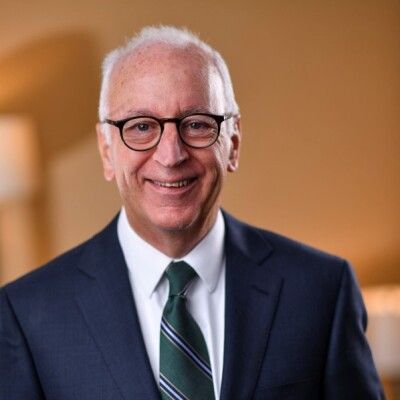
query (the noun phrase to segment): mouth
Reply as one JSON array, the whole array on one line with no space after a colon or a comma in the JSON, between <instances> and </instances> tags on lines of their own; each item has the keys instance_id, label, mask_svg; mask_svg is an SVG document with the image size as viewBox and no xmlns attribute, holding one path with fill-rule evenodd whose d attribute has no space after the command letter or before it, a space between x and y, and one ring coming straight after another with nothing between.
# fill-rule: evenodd
<instances>
[{"instance_id":1,"label":"mouth","mask_svg":"<svg viewBox=\"0 0 400 400\"><path fill-rule=\"evenodd\" d=\"M186 179L177 181L169 182L163 181L159 181L153 180L152 183L161 187L174 188L179 188L187 186L193 181L194 181L194 178L190 179Z\"/></svg>"},{"instance_id":2,"label":"mouth","mask_svg":"<svg viewBox=\"0 0 400 400\"><path fill-rule=\"evenodd\" d=\"M180 189L185 188L191 185L196 179L197 178L188 178L186 179L179 180L173 181L164 181L149 179L147 180L150 182L154 185L160 188L175 189Z\"/></svg>"}]
</instances>

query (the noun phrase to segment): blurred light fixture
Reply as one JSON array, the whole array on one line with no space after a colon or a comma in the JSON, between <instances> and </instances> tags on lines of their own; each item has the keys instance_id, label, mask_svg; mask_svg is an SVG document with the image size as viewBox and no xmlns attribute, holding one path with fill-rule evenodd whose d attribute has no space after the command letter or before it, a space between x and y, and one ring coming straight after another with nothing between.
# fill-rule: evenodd
<instances>
[{"instance_id":1,"label":"blurred light fixture","mask_svg":"<svg viewBox=\"0 0 400 400\"><path fill-rule=\"evenodd\" d=\"M400 399L400 285L383 285L381 286L371 286L363 289L363 295L369 318L367 331L367 335L378 371L387 384L390 391L390 399Z\"/></svg>"},{"instance_id":2,"label":"blurred light fixture","mask_svg":"<svg viewBox=\"0 0 400 400\"><path fill-rule=\"evenodd\" d=\"M368 313L369 321L367 330L367 334L377 366L383 376L390 378L400 379L400 285L384 285L382 286L373 286L363 289L363 295Z\"/></svg>"},{"instance_id":3,"label":"blurred light fixture","mask_svg":"<svg viewBox=\"0 0 400 400\"><path fill-rule=\"evenodd\" d=\"M26 116L14 115L0 115L0 203L8 202L12 200L31 197L38 185L39 180L38 155L38 147L35 129L32 120Z\"/></svg>"}]
</instances>

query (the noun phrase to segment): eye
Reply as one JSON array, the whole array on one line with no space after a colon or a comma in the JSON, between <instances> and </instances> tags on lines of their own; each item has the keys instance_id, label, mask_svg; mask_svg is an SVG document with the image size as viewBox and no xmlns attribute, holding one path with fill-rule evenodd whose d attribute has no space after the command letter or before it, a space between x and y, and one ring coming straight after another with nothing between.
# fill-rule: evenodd
<instances>
[{"instance_id":1,"label":"eye","mask_svg":"<svg viewBox=\"0 0 400 400\"><path fill-rule=\"evenodd\" d=\"M129 124L125 127L127 131L140 132L144 132L148 131L151 127L150 128L150 124L142 122L139 122L135 123Z\"/></svg>"},{"instance_id":2,"label":"eye","mask_svg":"<svg viewBox=\"0 0 400 400\"><path fill-rule=\"evenodd\" d=\"M211 118L207 116L199 115L193 115L185 118L182 122L181 128L185 131L188 131L194 133L198 133L212 129L214 129L215 121Z\"/></svg>"},{"instance_id":3,"label":"eye","mask_svg":"<svg viewBox=\"0 0 400 400\"><path fill-rule=\"evenodd\" d=\"M131 134L139 134L159 132L160 127L157 121L150 118L145 118L138 117L140 118L135 118L127 122L124 127L124 132Z\"/></svg>"},{"instance_id":4,"label":"eye","mask_svg":"<svg viewBox=\"0 0 400 400\"><path fill-rule=\"evenodd\" d=\"M189 125L190 129L194 129L195 130L204 128L206 125L202 122L197 121L193 121L189 123Z\"/></svg>"},{"instance_id":5,"label":"eye","mask_svg":"<svg viewBox=\"0 0 400 400\"><path fill-rule=\"evenodd\" d=\"M132 127L140 131L146 131L150 128L148 124L144 123L138 123L140 124L135 124L137 125Z\"/></svg>"}]
</instances>

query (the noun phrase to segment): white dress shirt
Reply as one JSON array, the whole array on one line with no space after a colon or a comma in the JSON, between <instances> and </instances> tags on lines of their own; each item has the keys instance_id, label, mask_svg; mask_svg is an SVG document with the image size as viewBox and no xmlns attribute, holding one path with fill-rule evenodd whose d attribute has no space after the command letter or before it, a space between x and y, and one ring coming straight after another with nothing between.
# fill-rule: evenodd
<instances>
[{"instance_id":1,"label":"white dress shirt","mask_svg":"<svg viewBox=\"0 0 400 400\"><path fill-rule=\"evenodd\" d=\"M122 208L118 222L118 236L128 268L130 281L146 349L156 381L159 382L159 358L160 326L163 310L168 297L169 285L167 280L163 275L166 268L172 261L184 260L196 271L199 277L190 286L187 292L187 305L189 311L201 329L207 345L212 369L215 398L219 399L221 384L223 364L224 331L225 289L225 265L224 242L225 227L221 211L219 211L215 224L206 236L189 253L179 260L172 259L161 252L139 237L129 224L125 210Z\"/></svg>"}]
</instances>

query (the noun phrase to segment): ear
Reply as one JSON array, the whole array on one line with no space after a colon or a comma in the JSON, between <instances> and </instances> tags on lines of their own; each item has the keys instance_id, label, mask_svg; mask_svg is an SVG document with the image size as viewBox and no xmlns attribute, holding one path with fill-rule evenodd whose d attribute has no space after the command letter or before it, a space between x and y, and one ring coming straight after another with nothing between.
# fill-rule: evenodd
<instances>
[{"instance_id":1,"label":"ear","mask_svg":"<svg viewBox=\"0 0 400 400\"><path fill-rule=\"evenodd\" d=\"M230 145L231 145L228 164L228 172L234 172L238 169L239 163L240 150L241 138L241 124L240 117L236 117L234 126L234 130L230 138Z\"/></svg>"},{"instance_id":2,"label":"ear","mask_svg":"<svg viewBox=\"0 0 400 400\"><path fill-rule=\"evenodd\" d=\"M111 144L109 140L107 140L106 133L102 130L105 129L103 124L97 122L96 127L98 149L102 160L103 168L103 175L107 181L111 181L115 177L113 161L112 153Z\"/></svg>"}]
</instances>

